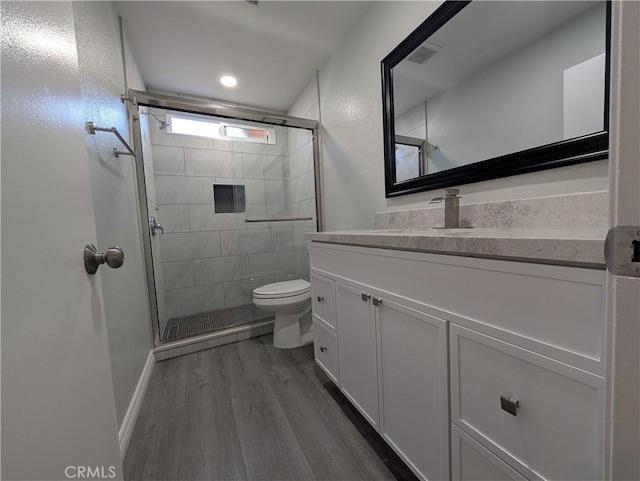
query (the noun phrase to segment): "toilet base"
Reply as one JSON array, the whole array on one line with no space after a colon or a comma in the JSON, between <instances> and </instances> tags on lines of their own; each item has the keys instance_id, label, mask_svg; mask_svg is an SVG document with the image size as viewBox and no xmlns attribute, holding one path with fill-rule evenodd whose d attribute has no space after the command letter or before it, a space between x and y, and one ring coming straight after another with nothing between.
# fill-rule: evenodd
<instances>
[{"instance_id":1,"label":"toilet base","mask_svg":"<svg viewBox=\"0 0 640 481\"><path fill-rule=\"evenodd\" d=\"M290 349L300 347L309 344L313 342L312 322L309 315L310 310L310 306L309 309L302 313L286 314L276 313L274 325L273 346L279 349Z\"/></svg>"}]
</instances>

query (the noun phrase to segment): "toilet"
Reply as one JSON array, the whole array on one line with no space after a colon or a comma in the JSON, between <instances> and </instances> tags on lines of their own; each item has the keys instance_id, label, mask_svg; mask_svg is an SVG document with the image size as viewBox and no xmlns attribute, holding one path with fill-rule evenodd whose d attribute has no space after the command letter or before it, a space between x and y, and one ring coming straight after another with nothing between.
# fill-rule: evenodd
<instances>
[{"instance_id":1,"label":"toilet","mask_svg":"<svg viewBox=\"0 0 640 481\"><path fill-rule=\"evenodd\" d=\"M312 323L309 314L311 310L311 302L310 283L302 279L298 279L265 285L253 290L253 304L262 309L275 314L273 342L274 347L282 349L289 349L302 346L313 342Z\"/></svg>"}]
</instances>

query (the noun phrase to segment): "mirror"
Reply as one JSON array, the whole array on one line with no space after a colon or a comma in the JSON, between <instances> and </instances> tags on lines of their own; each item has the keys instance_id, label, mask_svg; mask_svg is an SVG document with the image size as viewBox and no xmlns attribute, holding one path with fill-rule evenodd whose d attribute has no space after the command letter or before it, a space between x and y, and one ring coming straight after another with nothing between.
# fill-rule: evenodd
<instances>
[{"instance_id":1,"label":"mirror","mask_svg":"<svg viewBox=\"0 0 640 481\"><path fill-rule=\"evenodd\" d=\"M447 1L382 61L382 71L385 156L385 185L387 197L475 182L606 158L608 153L609 2L603 1Z\"/></svg>"}]
</instances>

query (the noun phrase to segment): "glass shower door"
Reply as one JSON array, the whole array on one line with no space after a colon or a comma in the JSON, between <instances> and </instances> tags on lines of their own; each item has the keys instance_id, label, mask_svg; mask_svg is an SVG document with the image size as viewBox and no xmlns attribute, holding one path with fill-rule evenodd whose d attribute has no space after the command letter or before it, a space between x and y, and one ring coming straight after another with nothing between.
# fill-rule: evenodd
<instances>
[{"instance_id":1,"label":"glass shower door","mask_svg":"<svg viewBox=\"0 0 640 481\"><path fill-rule=\"evenodd\" d=\"M269 283L301 278L309 280L309 263L303 233L316 230L315 181L312 132L302 129L191 115L159 109L146 109L149 133L145 157L149 211L163 227L164 232L152 238L160 340L166 342L269 320L273 315L253 306L253 289ZM179 120L184 119L220 124L215 126L226 138L216 138L180 133Z\"/></svg>"},{"instance_id":2,"label":"glass shower door","mask_svg":"<svg viewBox=\"0 0 640 481\"><path fill-rule=\"evenodd\" d=\"M303 233L316 230L315 179L313 165L313 149L311 131L277 126L275 130L275 145L265 145L233 142L234 164L239 167L236 172L243 177L235 179L245 188L247 205L244 218L238 230L239 253L243 258L243 296L251 301L253 289L266 284L296 279L309 279L309 263Z\"/></svg>"}]
</instances>

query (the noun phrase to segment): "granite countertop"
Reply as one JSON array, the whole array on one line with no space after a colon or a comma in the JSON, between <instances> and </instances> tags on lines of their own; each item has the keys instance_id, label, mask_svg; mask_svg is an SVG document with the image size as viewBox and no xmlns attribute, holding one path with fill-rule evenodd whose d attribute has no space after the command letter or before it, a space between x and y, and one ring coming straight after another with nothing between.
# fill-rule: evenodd
<instances>
[{"instance_id":1,"label":"granite countertop","mask_svg":"<svg viewBox=\"0 0 640 481\"><path fill-rule=\"evenodd\" d=\"M309 241L370 247L417 251L442 254L515 260L516 261L578 266L600 269L604 269L604 242L607 230L602 228L592 229L530 229L484 228L444 229L419 228L415 229L381 229L309 233L304 236Z\"/></svg>"}]
</instances>

